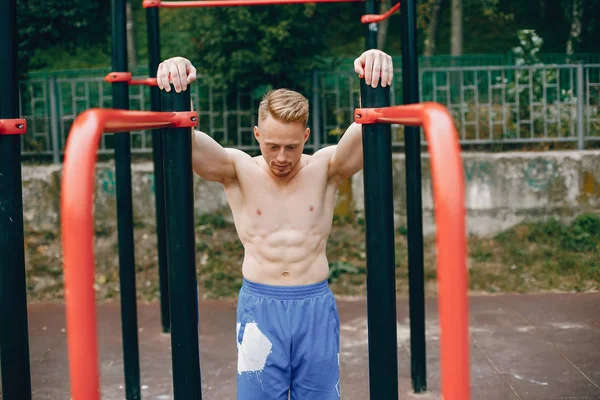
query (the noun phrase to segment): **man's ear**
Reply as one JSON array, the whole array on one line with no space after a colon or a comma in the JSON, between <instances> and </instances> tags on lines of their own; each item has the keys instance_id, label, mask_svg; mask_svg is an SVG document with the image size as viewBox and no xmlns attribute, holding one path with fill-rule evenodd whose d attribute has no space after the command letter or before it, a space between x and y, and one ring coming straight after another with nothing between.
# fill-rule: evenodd
<instances>
[{"instance_id":1,"label":"man's ear","mask_svg":"<svg viewBox=\"0 0 600 400\"><path fill-rule=\"evenodd\" d=\"M260 139L259 141L260 135L258 126L254 126L253 130L254 136L258 143L259 142L260 144Z\"/></svg>"},{"instance_id":2,"label":"man's ear","mask_svg":"<svg viewBox=\"0 0 600 400\"><path fill-rule=\"evenodd\" d=\"M305 144L308 139L310 134L310 128L307 127L305 131L304 142Z\"/></svg>"}]
</instances>

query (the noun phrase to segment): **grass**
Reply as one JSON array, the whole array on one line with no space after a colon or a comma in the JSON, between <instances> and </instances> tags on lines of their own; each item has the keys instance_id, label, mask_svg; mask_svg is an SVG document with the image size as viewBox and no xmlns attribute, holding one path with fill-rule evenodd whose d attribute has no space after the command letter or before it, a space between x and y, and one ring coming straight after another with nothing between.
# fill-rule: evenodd
<instances>
[{"instance_id":1,"label":"grass","mask_svg":"<svg viewBox=\"0 0 600 400\"><path fill-rule=\"evenodd\" d=\"M593 214L582 214L574 219L569 225L564 225L554 219L541 222L522 224L487 240L476 239L470 240L470 254L474 265L469 271L471 289L493 292L517 292L522 293L538 291L579 291L596 290L600 281L600 218Z\"/></svg>"},{"instance_id":2,"label":"grass","mask_svg":"<svg viewBox=\"0 0 600 400\"><path fill-rule=\"evenodd\" d=\"M469 287L472 293L526 293L556 291L565 292L596 291L600 286L600 216L593 214L582 214L568 225L553 219L541 222L524 223L491 237L469 236L468 241L468 261ZM244 252L233 225L220 213L201 215L196 223L196 262L199 292L203 298L223 298L236 296L242 282L241 267ZM366 257L364 220L351 221L343 218L335 218L327 250L330 266L329 281L332 289L337 295L364 296L366 292ZM63 300L62 258L60 247L60 235L56 232L26 232L26 252L28 299L32 301ZM96 296L100 301L119 297L119 278L117 234L115 228L98 226L96 230ZM138 223L135 230L137 295L141 301L155 301L159 295L157 244L153 228ZM399 296L408 294L408 255L406 226L397 226L395 238L395 260L396 286ZM424 272L425 290L428 295L437 294L436 273L435 238L425 238L424 243Z\"/></svg>"}]
</instances>

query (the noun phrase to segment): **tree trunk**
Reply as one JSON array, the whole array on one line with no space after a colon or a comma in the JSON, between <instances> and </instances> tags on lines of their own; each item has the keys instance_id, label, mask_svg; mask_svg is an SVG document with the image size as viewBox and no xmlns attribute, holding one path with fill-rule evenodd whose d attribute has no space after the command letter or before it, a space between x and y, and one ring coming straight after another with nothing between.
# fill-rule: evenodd
<instances>
[{"instance_id":1,"label":"tree trunk","mask_svg":"<svg viewBox=\"0 0 600 400\"><path fill-rule=\"evenodd\" d=\"M389 21L389 18L379 22L379 28L378 32L377 43L378 49L384 51L387 37ZM391 5L391 0L381 0L380 14L386 12L390 9Z\"/></svg>"},{"instance_id":2,"label":"tree trunk","mask_svg":"<svg viewBox=\"0 0 600 400\"><path fill-rule=\"evenodd\" d=\"M127 42L128 64L128 68L132 71L137 68L137 60L134 23L133 13L130 1L127 1L126 6L126 28Z\"/></svg>"},{"instance_id":3,"label":"tree trunk","mask_svg":"<svg viewBox=\"0 0 600 400\"><path fill-rule=\"evenodd\" d=\"M431 11L431 17L429 25L426 34L425 43L424 56L431 56L435 55L436 49L436 44L437 34L439 30L439 21L440 23L439 13L441 6L441 0L433 0Z\"/></svg>"},{"instance_id":4,"label":"tree trunk","mask_svg":"<svg viewBox=\"0 0 600 400\"><path fill-rule=\"evenodd\" d=\"M582 29L583 5L583 0L572 0L572 16L570 32L566 47L566 54L571 55L575 52L575 48L576 44L580 41L580 37Z\"/></svg>"},{"instance_id":5,"label":"tree trunk","mask_svg":"<svg viewBox=\"0 0 600 400\"><path fill-rule=\"evenodd\" d=\"M463 55L463 9L462 0L451 0L451 21L452 25L451 40L451 54L454 56Z\"/></svg>"}]
</instances>

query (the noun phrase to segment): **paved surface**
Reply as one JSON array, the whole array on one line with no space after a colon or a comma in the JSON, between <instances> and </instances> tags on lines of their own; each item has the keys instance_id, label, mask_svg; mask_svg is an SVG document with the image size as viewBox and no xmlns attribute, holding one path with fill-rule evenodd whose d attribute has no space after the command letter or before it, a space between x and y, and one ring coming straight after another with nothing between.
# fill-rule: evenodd
<instances>
[{"instance_id":1,"label":"paved surface","mask_svg":"<svg viewBox=\"0 0 600 400\"><path fill-rule=\"evenodd\" d=\"M600 399L600 294L483 296L470 298L472 399L497 400L520 399ZM30 346L34 399L69 400L64 309L61 304L36 304L30 306ZM235 341L235 301L202 301L200 305L201 321L201 355L203 394L205 400L220 400L235 399L236 356ZM341 322L342 346L341 350L342 400L368 400L368 379L366 317L365 300L338 300ZM172 400L171 378L170 337L160 333L159 304L139 305L139 326L142 392L145 400ZM398 342L400 399L439 399L439 326L437 320L437 299L427 299L427 320L428 393L413 396L410 386L410 356L407 299L399 299L398 304ZM119 308L117 302L99 306L99 327L103 399L124 399Z\"/></svg>"}]
</instances>

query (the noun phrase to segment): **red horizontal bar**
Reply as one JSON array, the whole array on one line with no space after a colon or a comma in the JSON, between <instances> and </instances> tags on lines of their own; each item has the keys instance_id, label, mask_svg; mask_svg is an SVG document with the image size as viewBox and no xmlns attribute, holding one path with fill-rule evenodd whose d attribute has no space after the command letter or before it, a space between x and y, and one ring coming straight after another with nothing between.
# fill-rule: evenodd
<instances>
[{"instance_id":1,"label":"red horizontal bar","mask_svg":"<svg viewBox=\"0 0 600 400\"><path fill-rule=\"evenodd\" d=\"M354 116L355 121L360 124L389 123L395 123L404 125L415 126L420 125L422 120L422 114L423 104L417 104L415 105L393 106L382 108L359 108L355 109Z\"/></svg>"},{"instance_id":2,"label":"red horizontal bar","mask_svg":"<svg viewBox=\"0 0 600 400\"><path fill-rule=\"evenodd\" d=\"M105 76L104 80L109 83L122 82L130 82L132 78L132 73L130 72L111 72Z\"/></svg>"},{"instance_id":3,"label":"red horizontal bar","mask_svg":"<svg viewBox=\"0 0 600 400\"><path fill-rule=\"evenodd\" d=\"M25 134L27 130L27 124L25 119L0 119L0 135L12 135Z\"/></svg>"},{"instance_id":4,"label":"red horizontal bar","mask_svg":"<svg viewBox=\"0 0 600 400\"><path fill-rule=\"evenodd\" d=\"M157 86L157 79L155 78L146 78L142 79L136 80L131 80L129 83L129 85L138 85L153 86Z\"/></svg>"},{"instance_id":5,"label":"red horizontal bar","mask_svg":"<svg viewBox=\"0 0 600 400\"><path fill-rule=\"evenodd\" d=\"M290 4L321 3L331 3L354 2L362 2L365 0L210 0L188 1L171 1L149 0L143 0L143 8L151 8L155 7L168 8L180 8L203 7L211 7L244 6L267 5Z\"/></svg>"},{"instance_id":6,"label":"red horizontal bar","mask_svg":"<svg viewBox=\"0 0 600 400\"><path fill-rule=\"evenodd\" d=\"M382 14L367 14L362 16L361 19L361 23L365 24L368 23L380 22L388 18L396 11L400 9L400 2L398 2L398 3L389 9L386 13Z\"/></svg>"},{"instance_id":7,"label":"red horizontal bar","mask_svg":"<svg viewBox=\"0 0 600 400\"><path fill-rule=\"evenodd\" d=\"M135 80L132 77L132 72L111 72L105 76L105 81L109 83L122 82L126 82L130 85L140 85L153 86L157 86L157 82L156 78L147 78Z\"/></svg>"}]
</instances>

